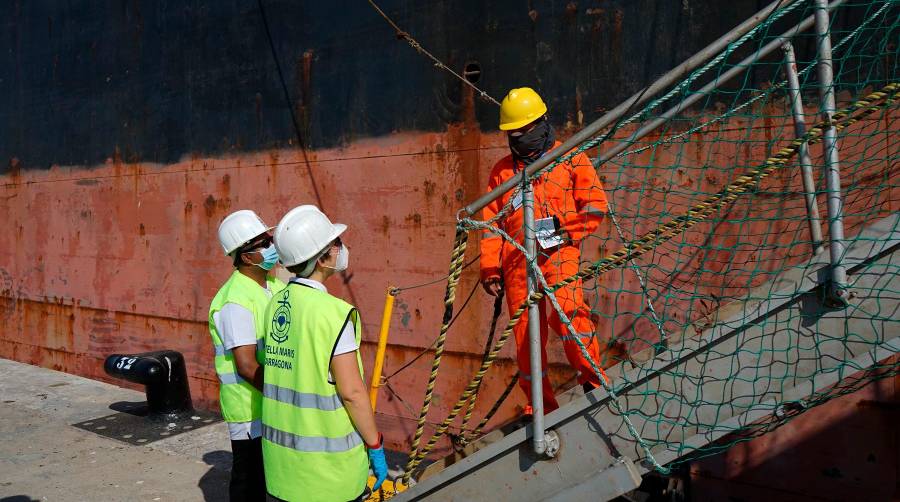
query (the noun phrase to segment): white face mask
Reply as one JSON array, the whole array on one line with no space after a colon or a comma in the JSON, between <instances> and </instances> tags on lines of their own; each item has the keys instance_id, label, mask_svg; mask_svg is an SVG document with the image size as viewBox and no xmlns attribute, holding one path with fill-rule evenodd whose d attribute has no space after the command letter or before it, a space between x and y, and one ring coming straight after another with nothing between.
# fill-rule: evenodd
<instances>
[{"instance_id":1,"label":"white face mask","mask_svg":"<svg viewBox=\"0 0 900 502\"><path fill-rule=\"evenodd\" d=\"M346 270L349 265L349 250L346 246L342 244L340 249L336 258L335 266L327 268L331 268L337 272L341 272Z\"/></svg>"}]
</instances>

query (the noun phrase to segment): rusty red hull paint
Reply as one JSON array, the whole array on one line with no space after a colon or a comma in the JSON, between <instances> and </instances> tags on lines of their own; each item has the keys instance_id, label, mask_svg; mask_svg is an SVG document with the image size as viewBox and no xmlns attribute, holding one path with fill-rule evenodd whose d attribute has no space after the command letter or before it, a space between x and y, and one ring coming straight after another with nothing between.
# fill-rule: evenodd
<instances>
[{"instance_id":1,"label":"rusty red hull paint","mask_svg":"<svg viewBox=\"0 0 900 502\"><path fill-rule=\"evenodd\" d=\"M346 239L352 250L352 273L329 284L333 292L358 306L363 316L364 365L371 367L386 288L427 282L446 273L457 209L481 193L492 163L507 152L504 137L480 132L470 119L441 133L406 133L358 141L344 148L307 152L308 164L299 150L275 150L213 158L195 156L170 165L125 164L115 155L99 166L56 166L48 170L18 170L0 178L0 207L15 238L0 244L0 284L3 314L0 356L104 380L102 361L107 354L168 348L185 353L195 404L216 407L217 391L206 319L209 301L231 270L214 237L218 222L235 209L252 208L273 225L285 211L299 204L318 203L334 220L350 224ZM697 283L697 293L726 297L744 290L751 270L757 285L806 256L807 249L789 243L807 238L798 172L777 173L763 184L774 193L770 202L759 196L753 203L780 207L784 221L737 222L752 208L735 204L733 221L720 222L716 232L723 248L681 256L679 248L662 246L649 280L662 291ZM740 173L698 169L704 165L734 165L737 157L751 167L770 154L762 142L768 133L786 134L792 126L780 118L761 126L738 118L695 135L680 158L676 148L635 155L630 162L658 166L650 171L628 169L620 175L613 162L601 168L609 193L623 215L640 207L641 217L626 222L631 237L651 229L657 220L645 215L680 213L696 200L697 193L715 193ZM440 422L478 366L490 316L490 301L478 290L476 300L451 330L429 421ZM601 337L625 339L635 352L657 340L656 328L642 315L644 308L634 274L626 270L607 273L588 297L597 312ZM431 344L441 323L443 286L438 284L401 293L397 299L385 374L390 375ZM379 402L379 420L390 448L405 449L413 432L431 362L428 354L391 379ZM896 185L872 198L897 165L863 164L847 174L845 186L861 187L848 202L847 235L853 235L862 225L894 209L900 193ZM514 372L512 341L482 387L484 411ZM716 305L702 306L676 299L670 309L693 313L691 318L671 318L665 328L675 331L688 322L700 328ZM841 158L861 157L869 147L889 150L879 157L896 158L897 146L887 133L878 143L844 142ZM586 259L614 251L622 244L607 222L584 252ZM561 386L574 384L559 343L549 344L552 381ZM757 236L776 253L761 263L753 250L731 249L744 234ZM689 230L679 243L694 251L709 242L709 223ZM457 295L463 298L479 284L476 266L464 272ZM497 416L497 423L512 417L523 403L517 391ZM738 148L748 126L760 143ZM694 169L676 170L667 166L696 158ZM651 193L670 193L664 207ZM477 239L471 240L468 258L477 254ZM866 122L860 131L885 125ZM609 312L629 313L610 321Z\"/></svg>"},{"instance_id":2,"label":"rusty red hull paint","mask_svg":"<svg viewBox=\"0 0 900 502\"><path fill-rule=\"evenodd\" d=\"M900 431L898 419L900 408L900 376L875 382L855 393L838 398L794 419L786 425L752 441L738 444L718 456L694 462L690 468L692 500L699 502L739 499L745 500L794 501L846 500L891 501L900 499Z\"/></svg>"}]
</instances>

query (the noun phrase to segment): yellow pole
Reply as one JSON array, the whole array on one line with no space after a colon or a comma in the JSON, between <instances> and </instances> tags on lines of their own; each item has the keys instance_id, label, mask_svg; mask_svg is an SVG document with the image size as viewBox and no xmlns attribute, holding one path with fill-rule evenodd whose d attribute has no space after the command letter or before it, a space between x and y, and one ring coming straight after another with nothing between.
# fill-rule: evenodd
<instances>
[{"instance_id":1,"label":"yellow pole","mask_svg":"<svg viewBox=\"0 0 900 502\"><path fill-rule=\"evenodd\" d=\"M370 399L373 411L375 411L378 391L381 384L381 379L385 354L393 306L395 296L397 292L392 285L387 291L380 332L370 388Z\"/></svg>"}]
</instances>

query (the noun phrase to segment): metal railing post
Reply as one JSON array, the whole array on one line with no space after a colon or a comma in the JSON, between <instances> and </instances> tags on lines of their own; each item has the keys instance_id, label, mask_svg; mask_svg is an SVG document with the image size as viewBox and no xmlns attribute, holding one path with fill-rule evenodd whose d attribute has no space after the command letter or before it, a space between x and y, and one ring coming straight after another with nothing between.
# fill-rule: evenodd
<instances>
[{"instance_id":1,"label":"metal railing post","mask_svg":"<svg viewBox=\"0 0 900 502\"><path fill-rule=\"evenodd\" d=\"M544 427L544 407L543 403L541 343L540 335L541 331L539 315L539 306L535 304L528 307L528 337L530 360L531 383L531 403L533 410L533 447L536 455L543 456L547 448ZM522 191L523 225L526 271L528 292L529 296L538 288L538 280L534 275L531 264L536 264L537 258L536 247L533 185L523 168L522 175Z\"/></svg>"},{"instance_id":2,"label":"metal railing post","mask_svg":"<svg viewBox=\"0 0 900 502\"><path fill-rule=\"evenodd\" d=\"M825 170L830 249L831 279L829 290L829 299L839 304L846 305L848 295L846 270L842 262L845 251L843 220L843 196L841 191L839 158L835 126L826 127L823 135L824 165ZM827 0L815 0L815 16L818 62L817 68L820 87L820 106L823 119L829 123L836 109L833 78L833 66Z\"/></svg>"},{"instance_id":3,"label":"metal railing post","mask_svg":"<svg viewBox=\"0 0 900 502\"><path fill-rule=\"evenodd\" d=\"M807 212L807 218L811 240L813 255L818 255L824 250L823 239L820 217L817 204L815 183L813 175L808 143L804 142L800 147L799 157L803 188ZM785 55L785 69L788 95L790 99L796 137L802 137L806 132L803 105L794 49L792 43L788 41L781 45Z\"/></svg>"}]
</instances>

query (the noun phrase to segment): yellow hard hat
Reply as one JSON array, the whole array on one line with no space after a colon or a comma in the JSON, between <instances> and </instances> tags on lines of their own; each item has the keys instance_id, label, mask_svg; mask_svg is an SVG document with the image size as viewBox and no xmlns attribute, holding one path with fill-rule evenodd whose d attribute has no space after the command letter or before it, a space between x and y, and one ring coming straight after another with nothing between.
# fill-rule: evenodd
<instances>
[{"instance_id":1,"label":"yellow hard hat","mask_svg":"<svg viewBox=\"0 0 900 502\"><path fill-rule=\"evenodd\" d=\"M505 131L518 129L525 126L546 114L547 108L540 96L533 89L526 87L511 89L501 104L499 129Z\"/></svg>"}]
</instances>

